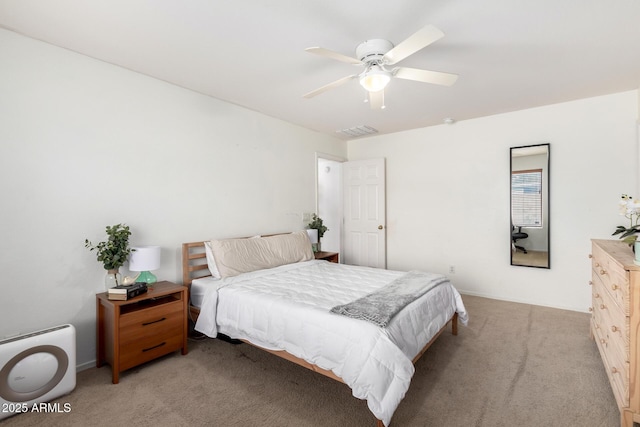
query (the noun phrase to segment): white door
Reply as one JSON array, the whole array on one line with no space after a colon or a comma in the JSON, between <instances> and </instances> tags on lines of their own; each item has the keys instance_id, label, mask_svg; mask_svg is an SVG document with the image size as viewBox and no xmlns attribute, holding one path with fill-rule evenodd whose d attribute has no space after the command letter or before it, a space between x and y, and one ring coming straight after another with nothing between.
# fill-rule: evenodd
<instances>
[{"instance_id":1,"label":"white door","mask_svg":"<svg viewBox=\"0 0 640 427\"><path fill-rule=\"evenodd\" d=\"M372 159L374 160L351 161L343 163L344 201L344 226L343 259L345 264L357 265L381 268L386 268L386 234L385 211L385 159Z\"/></svg>"}]
</instances>

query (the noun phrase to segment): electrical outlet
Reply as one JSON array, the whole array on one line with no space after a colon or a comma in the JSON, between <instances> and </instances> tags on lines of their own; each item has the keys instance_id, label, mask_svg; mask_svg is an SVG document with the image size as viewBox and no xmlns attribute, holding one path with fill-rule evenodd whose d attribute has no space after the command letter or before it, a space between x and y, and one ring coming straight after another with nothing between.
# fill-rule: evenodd
<instances>
[{"instance_id":1,"label":"electrical outlet","mask_svg":"<svg viewBox=\"0 0 640 427\"><path fill-rule=\"evenodd\" d=\"M449 273L451 274L455 274L455 267L454 265L450 265L449 268Z\"/></svg>"}]
</instances>

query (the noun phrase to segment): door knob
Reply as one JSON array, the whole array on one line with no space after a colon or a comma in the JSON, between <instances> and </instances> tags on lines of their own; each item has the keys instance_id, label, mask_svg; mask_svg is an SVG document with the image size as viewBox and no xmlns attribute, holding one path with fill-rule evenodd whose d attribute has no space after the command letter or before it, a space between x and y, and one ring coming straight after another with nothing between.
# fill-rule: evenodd
<instances>
[{"instance_id":1,"label":"door knob","mask_svg":"<svg viewBox=\"0 0 640 427\"><path fill-rule=\"evenodd\" d=\"M381 226L380 224L378 227L379 230L382 230L383 228L382 224Z\"/></svg>"}]
</instances>

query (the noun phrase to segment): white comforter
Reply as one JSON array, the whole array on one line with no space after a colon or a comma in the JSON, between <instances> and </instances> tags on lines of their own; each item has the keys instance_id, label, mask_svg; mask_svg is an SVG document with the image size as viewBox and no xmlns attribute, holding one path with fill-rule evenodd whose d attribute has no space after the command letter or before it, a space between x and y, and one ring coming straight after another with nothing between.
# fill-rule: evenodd
<instances>
[{"instance_id":1,"label":"white comforter","mask_svg":"<svg viewBox=\"0 0 640 427\"><path fill-rule=\"evenodd\" d=\"M374 415L388 426L395 410L407 391L414 371L412 360L418 353L457 311L463 324L467 323L467 314L459 294L453 286L447 281L412 303L394 317L387 328L380 328L368 322L330 313L331 308L340 304L345 304L379 289L403 274L402 272L344 265L322 261L309 261L248 273L212 282L204 296L200 314L195 329L213 338L220 332L235 338L244 339L264 348L285 351L320 367L332 371L350 386L355 397L367 400L368 407Z\"/></svg>"}]
</instances>

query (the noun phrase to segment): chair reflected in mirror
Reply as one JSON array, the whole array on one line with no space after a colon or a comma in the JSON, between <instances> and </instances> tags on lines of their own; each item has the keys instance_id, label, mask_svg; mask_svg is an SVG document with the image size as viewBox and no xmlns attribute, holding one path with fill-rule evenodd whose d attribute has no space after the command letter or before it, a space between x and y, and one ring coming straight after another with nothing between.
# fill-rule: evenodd
<instances>
[{"instance_id":1,"label":"chair reflected in mirror","mask_svg":"<svg viewBox=\"0 0 640 427\"><path fill-rule=\"evenodd\" d=\"M521 231L522 227L517 227L517 231L515 226L512 226L512 247L515 253L516 251L520 250L525 254L527 254L527 250L522 246L518 245L517 242L519 240L525 239L529 237L527 233Z\"/></svg>"}]
</instances>

